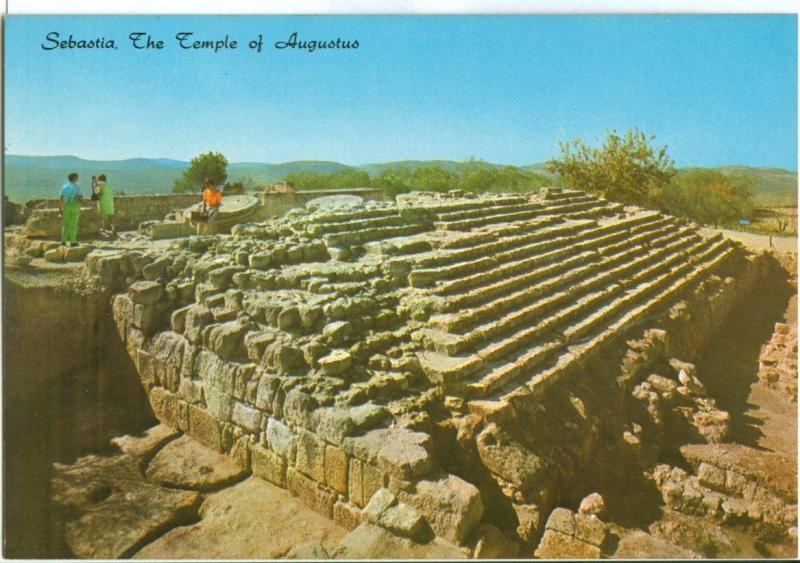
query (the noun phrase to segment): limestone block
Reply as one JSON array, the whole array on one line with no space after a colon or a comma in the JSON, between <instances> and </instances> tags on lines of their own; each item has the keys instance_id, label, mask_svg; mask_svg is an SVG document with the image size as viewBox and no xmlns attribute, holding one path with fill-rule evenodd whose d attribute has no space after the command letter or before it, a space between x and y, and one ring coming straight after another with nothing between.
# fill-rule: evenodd
<instances>
[{"instance_id":1,"label":"limestone block","mask_svg":"<svg viewBox=\"0 0 800 563\"><path fill-rule=\"evenodd\" d=\"M301 319L298 307L289 307L282 310L277 317L277 327L284 331L294 331L301 326Z\"/></svg>"},{"instance_id":2,"label":"limestone block","mask_svg":"<svg viewBox=\"0 0 800 563\"><path fill-rule=\"evenodd\" d=\"M389 416L389 412L385 407L371 403L365 403L349 409L349 416L356 428L363 429L373 428Z\"/></svg>"},{"instance_id":3,"label":"limestone block","mask_svg":"<svg viewBox=\"0 0 800 563\"><path fill-rule=\"evenodd\" d=\"M430 443L430 436L426 434L412 431L407 428L391 428L370 430L362 436L346 438L343 442L343 447L354 456L364 461L375 463L383 471L402 480L411 480L428 472L433 468L433 462L427 449Z\"/></svg>"},{"instance_id":4,"label":"limestone block","mask_svg":"<svg viewBox=\"0 0 800 563\"><path fill-rule=\"evenodd\" d=\"M204 395L208 411L212 415L224 422L230 421L232 417L234 400L232 396L220 390L216 387L211 385L204 386Z\"/></svg>"},{"instance_id":5,"label":"limestone block","mask_svg":"<svg viewBox=\"0 0 800 563\"><path fill-rule=\"evenodd\" d=\"M155 304L146 305L142 304L134 304L133 309L133 314L131 320L131 324L137 328L141 329L145 333L150 334L158 327L160 320L159 312Z\"/></svg>"},{"instance_id":6,"label":"limestone block","mask_svg":"<svg viewBox=\"0 0 800 563\"><path fill-rule=\"evenodd\" d=\"M542 559L556 559L560 558L573 559L599 559L601 556L601 551L599 547L593 545L582 541L576 538L551 530L546 530L535 552L535 557Z\"/></svg>"},{"instance_id":7,"label":"limestone block","mask_svg":"<svg viewBox=\"0 0 800 563\"><path fill-rule=\"evenodd\" d=\"M698 480L701 485L713 490L723 492L727 492L726 483L726 471L709 464L702 462L698 469Z\"/></svg>"},{"instance_id":8,"label":"limestone block","mask_svg":"<svg viewBox=\"0 0 800 563\"><path fill-rule=\"evenodd\" d=\"M604 498L598 493L593 493L583 498L579 507L579 514L594 515L598 517L602 517L606 508Z\"/></svg>"},{"instance_id":9,"label":"limestone block","mask_svg":"<svg viewBox=\"0 0 800 563\"><path fill-rule=\"evenodd\" d=\"M208 282L214 287L218 289L223 289L229 287L232 282L233 275L240 272L244 272L245 268L237 265L230 265L216 268L208 272Z\"/></svg>"},{"instance_id":10,"label":"limestone block","mask_svg":"<svg viewBox=\"0 0 800 563\"><path fill-rule=\"evenodd\" d=\"M334 444L340 445L343 441L354 429L354 425L350 417L347 409L332 407L325 407L314 410L312 414L312 426L317 434L324 439Z\"/></svg>"},{"instance_id":11,"label":"limestone block","mask_svg":"<svg viewBox=\"0 0 800 563\"><path fill-rule=\"evenodd\" d=\"M231 449L230 454L231 458L242 468L246 471L251 471L251 448L254 446L250 436L243 436L238 438Z\"/></svg>"},{"instance_id":12,"label":"limestone block","mask_svg":"<svg viewBox=\"0 0 800 563\"><path fill-rule=\"evenodd\" d=\"M324 375L333 377L338 376L343 376L352 365L352 358L348 351L340 350L335 350L318 360L320 369Z\"/></svg>"},{"instance_id":13,"label":"limestone block","mask_svg":"<svg viewBox=\"0 0 800 563\"><path fill-rule=\"evenodd\" d=\"M286 395L283 405L283 418L287 423L299 425L305 428L309 429L314 427L312 419L313 413L317 406L317 402L312 396L297 389L291 389Z\"/></svg>"},{"instance_id":14,"label":"limestone block","mask_svg":"<svg viewBox=\"0 0 800 563\"><path fill-rule=\"evenodd\" d=\"M479 455L485 466L493 473L514 484L523 490L536 488L548 475L548 467L538 456L508 436L500 427L493 423L488 425L478 436L476 442Z\"/></svg>"},{"instance_id":15,"label":"limestone block","mask_svg":"<svg viewBox=\"0 0 800 563\"><path fill-rule=\"evenodd\" d=\"M251 447L251 468L253 475L269 481L276 485L285 488L287 487L287 465L286 461L274 453L256 444Z\"/></svg>"},{"instance_id":16,"label":"limestone block","mask_svg":"<svg viewBox=\"0 0 800 563\"><path fill-rule=\"evenodd\" d=\"M269 413L271 412L271 406L280 383L280 379L276 376L264 375L260 375L257 386L255 403L256 407Z\"/></svg>"},{"instance_id":17,"label":"limestone block","mask_svg":"<svg viewBox=\"0 0 800 563\"><path fill-rule=\"evenodd\" d=\"M506 559L519 557L519 547L518 543L508 538L496 527L490 524L479 524L473 533L473 537L475 542L474 554L474 558L479 559Z\"/></svg>"},{"instance_id":18,"label":"limestone block","mask_svg":"<svg viewBox=\"0 0 800 563\"><path fill-rule=\"evenodd\" d=\"M448 474L436 480L420 480L417 484L415 494L400 493L400 499L417 508L429 523L436 535L457 544L463 543L474 527L480 520L483 513L483 504L479 490L475 486L452 474Z\"/></svg>"},{"instance_id":19,"label":"limestone block","mask_svg":"<svg viewBox=\"0 0 800 563\"><path fill-rule=\"evenodd\" d=\"M340 320L328 323L324 326L322 331L323 337L327 339L331 345L339 345L344 344L347 340L354 333L352 322Z\"/></svg>"},{"instance_id":20,"label":"limestone block","mask_svg":"<svg viewBox=\"0 0 800 563\"><path fill-rule=\"evenodd\" d=\"M296 449L296 436L284 423L272 417L267 420L266 434L266 439L270 449L294 464Z\"/></svg>"},{"instance_id":21,"label":"limestone block","mask_svg":"<svg viewBox=\"0 0 800 563\"><path fill-rule=\"evenodd\" d=\"M246 405L243 403L236 401L233 406L232 419L233 422L244 429L250 432L255 433L259 431L261 427L261 412L256 409Z\"/></svg>"},{"instance_id":22,"label":"limestone block","mask_svg":"<svg viewBox=\"0 0 800 563\"><path fill-rule=\"evenodd\" d=\"M565 535L574 537L579 540L590 544L600 548L604 543L607 533L606 528L602 521L587 515L580 514L576 514L565 508L555 508L546 522L545 530L553 530Z\"/></svg>"},{"instance_id":23,"label":"limestone block","mask_svg":"<svg viewBox=\"0 0 800 563\"><path fill-rule=\"evenodd\" d=\"M540 509L534 504L512 504L512 507L518 519L517 534L524 542L529 543L536 539L541 532L543 523Z\"/></svg>"},{"instance_id":24,"label":"limestone block","mask_svg":"<svg viewBox=\"0 0 800 563\"><path fill-rule=\"evenodd\" d=\"M325 471L325 483L333 489L343 494L347 494L348 488L348 459L347 455L342 449L335 446L326 446L324 461Z\"/></svg>"},{"instance_id":25,"label":"limestone block","mask_svg":"<svg viewBox=\"0 0 800 563\"><path fill-rule=\"evenodd\" d=\"M362 519L373 524L379 525L403 537L418 538L425 529L425 521L416 509L398 500L388 489L382 488L376 492L362 512Z\"/></svg>"},{"instance_id":26,"label":"limestone block","mask_svg":"<svg viewBox=\"0 0 800 563\"><path fill-rule=\"evenodd\" d=\"M294 468L290 467L287 470L287 483L289 491L294 495L300 498L307 506L333 520L333 509L336 499L335 494L322 488L314 481L305 476Z\"/></svg>"},{"instance_id":27,"label":"limestone block","mask_svg":"<svg viewBox=\"0 0 800 563\"><path fill-rule=\"evenodd\" d=\"M204 409L194 405L189 405L189 434L203 444L217 451L224 451L223 446L222 434L220 422L214 416Z\"/></svg>"},{"instance_id":28,"label":"limestone block","mask_svg":"<svg viewBox=\"0 0 800 563\"><path fill-rule=\"evenodd\" d=\"M266 347L275 340L276 334L271 331L251 331L246 334L244 338L244 343L248 358L253 362L260 363L263 357Z\"/></svg>"},{"instance_id":29,"label":"limestone block","mask_svg":"<svg viewBox=\"0 0 800 563\"><path fill-rule=\"evenodd\" d=\"M154 387L150 390L149 397L149 401L155 415L158 420L170 427L176 429L178 428L177 415L177 397L162 387Z\"/></svg>"},{"instance_id":30,"label":"limestone block","mask_svg":"<svg viewBox=\"0 0 800 563\"><path fill-rule=\"evenodd\" d=\"M251 327L238 321L230 321L214 326L208 331L205 345L212 350L223 360L233 359L244 359L246 356L246 351L244 345L244 337Z\"/></svg>"},{"instance_id":31,"label":"limestone block","mask_svg":"<svg viewBox=\"0 0 800 563\"><path fill-rule=\"evenodd\" d=\"M265 367L273 370L280 374L290 374L307 368L304 355L302 350L293 346L289 346L282 343L274 342L266 347L260 364Z\"/></svg>"},{"instance_id":32,"label":"limestone block","mask_svg":"<svg viewBox=\"0 0 800 563\"><path fill-rule=\"evenodd\" d=\"M296 469L319 483L325 483L325 442L314 434L302 429L298 429L297 440Z\"/></svg>"},{"instance_id":33,"label":"limestone block","mask_svg":"<svg viewBox=\"0 0 800 563\"><path fill-rule=\"evenodd\" d=\"M170 318L170 322L171 328L174 332L182 334L185 330L186 326L186 318L189 311L192 306L187 306L173 311Z\"/></svg>"},{"instance_id":34,"label":"limestone block","mask_svg":"<svg viewBox=\"0 0 800 563\"><path fill-rule=\"evenodd\" d=\"M142 274L146 280L154 280L166 277L168 268L171 263L171 259L167 256L163 256L151 262L142 268Z\"/></svg>"},{"instance_id":35,"label":"limestone block","mask_svg":"<svg viewBox=\"0 0 800 563\"><path fill-rule=\"evenodd\" d=\"M177 395L189 403L202 405L204 403L203 386L202 382L189 379L181 379Z\"/></svg>"},{"instance_id":36,"label":"limestone block","mask_svg":"<svg viewBox=\"0 0 800 563\"><path fill-rule=\"evenodd\" d=\"M132 301L136 304L150 305L156 303L163 295L163 288L159 283L152 281L138 281L129 286L128 291L131 297Z\"/></svg>"},{"instance_id":37,"label":"limestone block","mask_svg":"<svg viewBox=\"0 0 800 563\"><path fill-rule=\"evenodd\" d=\"M339 500L334 505L333 511L335 524L347 530L353 530L361 523L361 509L351 503Z\"/></svg>"},{"instance_id":38,"label":"limestone block","mask_svg":"<svg viewBox=\"0 0 800 563\"><path fill-rule=\"evenodd\" d=\"M185 335L191 342L196 344L200 342L201 336L201 331L212 322L213 317L209 309L201 305L195 304L189 306L185 316Z\"/></svg>"}]
</instances>

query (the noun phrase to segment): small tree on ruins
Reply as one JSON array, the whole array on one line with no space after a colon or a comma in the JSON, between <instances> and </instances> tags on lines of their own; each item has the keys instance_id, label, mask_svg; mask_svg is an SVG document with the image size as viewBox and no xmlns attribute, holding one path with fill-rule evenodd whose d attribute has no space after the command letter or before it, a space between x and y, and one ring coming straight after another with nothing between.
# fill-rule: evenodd
<instances>
[{"instance_id":1,"label":"small tree on ruins","mask_svg":"<svg viewBox=\"0 0 800 563\"><path fill-rule=\"evenodd\" d=\"M659 200L663 190L675 174L674 163L666 154L666 146L656 149L650 144L656 137L646 135L638 129L631 129L622 136L612 129L600 148L589 147L579 140L559 143L562 155L547 162L547 171L559 174L567 185L599 194L609 199L629 204L647 205Z\"/></svg>"},{"instance_id":2,"label":"small tree on ruins","mask_svg":"<svg viewBox=\"0 0 800 563\"><path fill-rule=\"evenodd\" d=\"M221 153L210 152L199 155L191 159L189 168L184 171L182 176L174 181L172 192L189 192L201 190L205 181L209 180L214 182L221 187L227 179L227 158Z\"/></svg>"}]
</instances>

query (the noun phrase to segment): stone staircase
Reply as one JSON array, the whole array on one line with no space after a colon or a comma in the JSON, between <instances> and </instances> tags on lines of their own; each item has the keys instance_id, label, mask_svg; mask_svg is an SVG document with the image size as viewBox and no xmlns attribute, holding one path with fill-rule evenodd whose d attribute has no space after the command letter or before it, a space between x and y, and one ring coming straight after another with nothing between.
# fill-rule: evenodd
<instances>
[{"instance_id":1,"label":"stone staircase","mask_svg":"<svg viewBox=\"0 0 800 563\"><path fill-rule=\"evenodd\" d=\"M527 383L545 366L558 361L573 345L587 343L602 334L615 321L624 318L628 325L652 311L669 289L684 288L725 260L732 251L729 242L718 235L705 239L690 228L656 212L637 210L620 219L607 219L620 213L623 206L609 205L595 197L575 192L548 191L545 197L527 204L525 198L501 198L481 205L470 203L434 209L436 230L468 230L473 236L460 238L454 248L445 247L416 255L407 282L430 299L434 313L413 336L425 351L420 354L423 370L448 391L470 398L488 397ZM522 217L522 222L506 223Z\"/></svg>"}]
</instances>

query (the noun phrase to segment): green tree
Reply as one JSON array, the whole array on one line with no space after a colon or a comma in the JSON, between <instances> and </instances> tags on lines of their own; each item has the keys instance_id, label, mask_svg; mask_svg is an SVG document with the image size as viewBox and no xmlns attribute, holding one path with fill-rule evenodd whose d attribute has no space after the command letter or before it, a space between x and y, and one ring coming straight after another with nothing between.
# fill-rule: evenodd
<instances>
[{"instance_id":1,"label":"green tree","mask_svg":"<svg viewBox=\"0 0 800 563\"><path fill-rule=\"evenodd\" d=\"M173 185L173 192L184 192L199 191L203 187L205 180L210 180L221 186L227 180L227 158L221 153L210 152L199 155L191 159L189 168L185 170L180 178L176 179Z\"/></svg>"},{"instance_id":2,"label":"green tree","mask_svg":"<svg viewBox=\"0 0 800 563\"><path fill-rule=\"evenodd\" d=\"M356 187L369 187L371 182L369 174L365 171L352 168L347 168L328 174L322 174L312 171L300 171L287 174L282 180L293 183L296 189L301 190L336 189Z\"/></svg>"},{"instance_id":3,"label":"green tree","mask_svg":"<svg viewBox=\"0 0 800 563\"><path fill-rule=\"evenodd\" d=\"M387 196L394 197L399 194L408 192L413 190L412 183L411 172L407 169L400 167L392 167L382 170L377 177L372 178L371 183L372 187L378 188L382 189Z\"/></svg>"},{"instance_id":4,"label":"green tree","mask_svg":"<svg viewBox=\"0 0 800 563\"><path fill-rule=\"evenodd\" d=\"M638 129L631 129L622 136L612 129L601 147L595 148L586 145L579 140L559 144L562 156L551 160L547 163L548 172L559 174L568 186L600 194L610 199L628 204L649 205L660 199L663 191L675 174L674 163L667 155L666 146L656 149L650 144L656 136L647 136Z\"/></svg>"},{"instance_id":5,"label":"green tree","mask_svg":"<svg viewBox=\"0 0 800 563\"><path fill-rule=\"evenodd\" d=\"M424 191L446 192L457 188L458 178L451 172L439 166L435 165L416 168L411 175L410 182L414 189Z\"/></svg>"},{"instance_id":6,"label":"green tree","mask_svg":"<svg viewBox=\"0 0 800 563\"><path fill-rule=\"evenodd\" d=\"M701 223L717 226L731 226L736 224L740 218L750 218L753 212L752 191L752 180L743 176L730 176L714 169L695 169L677 175L664 190L659 207L665 211L677 215L687 216Z\"/></svg>"}]
</instances>

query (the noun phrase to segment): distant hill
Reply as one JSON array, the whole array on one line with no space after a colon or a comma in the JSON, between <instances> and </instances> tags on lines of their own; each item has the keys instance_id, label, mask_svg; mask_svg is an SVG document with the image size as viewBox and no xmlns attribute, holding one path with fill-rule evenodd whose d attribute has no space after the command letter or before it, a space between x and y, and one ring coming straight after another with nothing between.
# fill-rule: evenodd
<instances>
[{"instance_id":1,"label":"distant hill","mask_svg":"<svg viewBox=\"0 0 800 563\"><path fill-rule=\"evenodd\" d=\"M784 169L764 167L751 167L740 165L727 165L714 168L724 174L734 176L744 176L752 181L754 203L759 206L767 207L784 206L796 206L798 197L798 174ZM679 173L685 173L702 167L685 167L679 169Z\"/></svg>"},{"instance_id":2,"label":"distant hill","mask_svg":"<svg viewBox=\"0 0 800 563\"><path fill-rule=\"evenodd\" d=\"M760 205L797 205L798 191L798 174L783 169L763 167L749 167L737 165L731 165L718 168L725 174L742 175L752 178L754 183L755 201Z\"/></svg>"},{"instance_id":3,"label":"distant hill","mask_svg":"<svg viewBox=\"0 0 800 563\"><path fill-rule=\"evenodd\" d=\"M31 199L54 197L60 187L66 180L67 174L74 171L81 175L81 185L88 188L92 175L103 173L108 175L117 192L123 191L128 194L166 193L171 191L173 183L189 165L189 162L166 159L139 158L108 161L85 160L72 156L34 156L6 155L4 165L4 193L14 202L24 202ZM256 184L263 184L278 181L291 172L310 170L320 173L329 173L349 167L340 163L320 161L296 161L278 164L258 163L231 163L228 167L229 182L249 180Z\"/></svg>"},{"instance_id":4,"label":"distant hill","mask_svg":"<svg viewBox=\"0 0 800 563\"><path fill-rule=\"evenodd\" d=\"M92 174L107 173L117 190L130 194L165 193L170 191L174 182L188 166L188 162L161 158L138 158L108 161L85 160L74 156L36 156L6 155L4 162L4 191L12 201L21 202L42 197L54 197L69 172L78 172L82 177L82 185L88 187ZM258 185L278 181L291 172L308 171L327 174L348 168L357 168L376 176L389 167L413 169L425 166L439 166L454 171L462 162L450 160L405 160L352 166L330 161L295 161L280 163L235 162L229 164L229 182L244 181ZM717 168L724 173L743 175L752 178L757 205L797 205L798 176L796 172L773 168L731 165ZM545 162L521 166L525 170L552 177L545 169ZM501 167L507 165L485 162L486 166ZM683 167L679 172L692 169Z\"/></svg>"}]
</instances>

